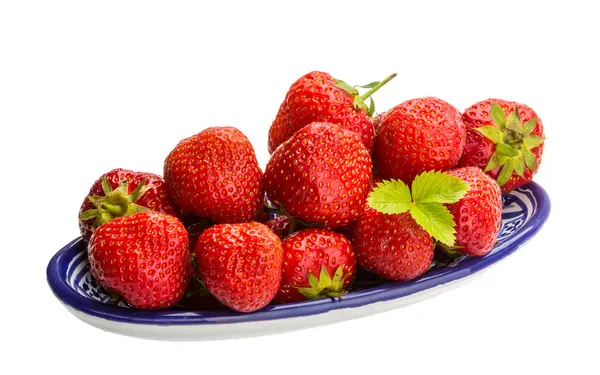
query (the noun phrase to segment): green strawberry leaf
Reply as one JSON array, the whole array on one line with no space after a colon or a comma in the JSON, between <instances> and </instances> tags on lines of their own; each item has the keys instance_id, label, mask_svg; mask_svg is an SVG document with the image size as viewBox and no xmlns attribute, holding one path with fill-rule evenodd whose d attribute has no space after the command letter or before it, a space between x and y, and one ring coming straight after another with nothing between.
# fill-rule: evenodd
<instances>
[{"instance_id":1,"label":"green strawberry leaf","mask_svg":"<svg viewBox=\"0 0 600 375\"><path fill-rule=\"evenodd\" d=\"M105 174L102 178L101 183L102 189L104 193L104 195L108 195L109 193L113 191L113 189L106 176Z\"/></svg>"},{"instance_id":2,"label":"green strawberry leaf","mask_svg":"<svg viewBox=\"0 0 600 375\"><path fill-rule=\"evenodd\" d=\"M491 105L490 111L493 123L499 128L502 129L505 127L506 123L507 120L504 112L500 106L495 103Z\"/></svg>"},{"instance_id":3,"label":"green strawberry leaf","mask_svg":"<svg viewBox=\"0 0 600 375\"><path fill-rule=\"evenodd\" d=\"M436 240L448 246L453 246L455 243L455 233L453 217L449 210L446 207L439 203L416 203L410 207L410 213L414 220Z\"/></svg>"},{"instance_id":4,"label":"green strawberry leaf","mask_svg":"<svg viewBox=\"0 0 600 375\"><path fill-rule=\"evenodd\" d=\"M512 162L508 161L507 161L502 168L497 178L497 181L500 187L507 183L510 179L512 175L513 171L513 167Z\"/></svg>"},{"instance_id":5,"label":"green strawberry leaf","mask_svg":"<svg viewBox=\"0 0 600 375\"><path fill-rule=\"evenodd\" d=\"M354 87L357 87L370 89L376 86L381 82L379 81L375 81L365 85L358 85Z\"/></svg>"},{"instance_id":6,"label":"green strawberry leaf","mask_svg":"<svg viewBox=\"0 0 600 375\"><path fill-rule=\"evenodd\" d=\"M520 177L524 177L525 162L523 157L518 157L520 158L516 158L509 160L512 164L514 170Z\"/></svg>"},{"instance_id":7,"label":"green strawberry leaf","mask_svg":"<svg viewBox=\"0 0 600 375\"><path fill-rule=\"evenodd\" d=\"M370 99L370 103L368 111L368 116L371 117L372 117L375 111L375 104L372 98L370 96L369 101Z\"/></svg>"},{"instance_id":8,"label":"green strawberry leaf","mask_svg":"<svg viewBox=\"0 0 600 375\"><path fill-rule=\"evenodd\" d=\"M357 89L351 86L345 82L341 80L334 80L336 81L336 85L335 86L343 90L347 93L353 96L355 96L359 95L359 93Z\"/></svg>"},{"instance_id":9,"label":"green strawberry leaf","mask_svg":"<svg viewBox=\"0 0 600 375\"><path fill-rule=\"evenodd\" d=\"M515 107L515 109L513 112L511 112L507 119L506 124L506 128L509 129L513 130L519 133L523 133L523 128L520 121L518 111Z\"/></svg>"},{"instance_id":10,"label":"green strawberry leaf","mask_svg":"<svg viewBox=\"0 0 600 375\"><path fill-rule=\"evenodd\" d=\"M370 193L367 201L370 207L385 214L399 214L408 211L412 202L410 190L406 184L400 180L391 179L393 180L385 180L379 183L377 187Z\"/></svg>"},{"instance_id":11,"label":"green strawberry leaf","mask_svg":"<svg viewBox=\"0 0 600 375\"><path fill-rule=\"evenodd\" d=\"M524 158L527 168L533 171L536 171L538 167L537 160L535 155L532 151L525 149L524 152Z\"/></svg>"},{"instance_id":12,"label":"green strawberry leaf","mask_svg":"<svg viewBox=\"0 0 600 375\"><path fill-rule=\"evenodd\" d=\"M523 127L523 135L526 136L530 135L533 130L534 130L537 123L537 117L535 117L525 122L525 123Z\"/></svg>"},{"instance_id":13,"label":"green strawberry leaf","mask_svg":"<svg viewBox=\"0 0 600 375\"><path fill-rule=\"evenodd\" d=\"M419 174L413 181L412 186L412 195L415 203L453 203L458 201L463 198L469 189L469 185L459 178L446 173L432 171Z\"/></svg>"},{"instance_id":14,"label":"green strawberry leaf","mask_svg":"<svg viewBox=\"0 0 600 375\"><path fill-rule=\"evenodd\" d=\"M528 150L530 150L538 146L544 142L545 138L539 136L533 135L527 135L527 136L523 138L523 143L524 147Z\"/></svg>"},{"instance_id":15,"label":"green strawberry leaf","mask_svg":"<svg viewBox=\"0 0 600 375\"><path fill-rule=\"evenodd\" d=\"M519 156L519 152L512 147L504 143L498 143L496 146L496 151L494 152L497 152L499 156L510 157L514 157Z\"/></svg>"},{"instance_id":16,"label":"green strawberry leaf","mask_svg":"<svg viewBox=\"0 0 600 375\"><path fill-rule=\"evenodd\" d=\"M497 127L493 126L483 126L476 129L476 130L489 140L495 143L498 143L502 141L502 133Z\"/></svg>"},{"instance_id":17,"label":"green strawberry leaf","mask_svg":"<svg viewBox=\"0 0 600 375\"><path fill-rule=\"evenodd\" d=\"M368 108L364 102L364 100L359 96L355 96L354 99L353 104L356 109L362 109L366 111L368 111Z\"/></svg>"},{"instance_id":18,"label":"green strawberry leaf","mask_svg":"<svg viewBox=\"0 0 600 375\"><path fill-rule=\"evenodd\" d=\"M314 289L318 289L319 287L319 280L311 273L308 274L308 279L310 287Z\"/></svg>"},{"instance_id":19,"label":"green strawberry leaf","mask_svg":"<svg viewBox=\"0 0 600 375\"><path fill-rule=\"evenodd\" d=\"M489 160L484 170L484 172L489 172L487 171L493 170L501 166L505 163L506 158L498 154L497 149L492 155Z\"/></svg>"},{"instance_id":20,"label":"green strawberry leaf","mask_svg":"<svg viewBox=\"0 0 600 375\"><path fill-rule=\"evenodd\" d=\"M96 218L99 214L99 213L98 209L90 209L83 212L83 213L79 215L79 219L83 221L84 221Z\"/></svg>"}]
</instances>

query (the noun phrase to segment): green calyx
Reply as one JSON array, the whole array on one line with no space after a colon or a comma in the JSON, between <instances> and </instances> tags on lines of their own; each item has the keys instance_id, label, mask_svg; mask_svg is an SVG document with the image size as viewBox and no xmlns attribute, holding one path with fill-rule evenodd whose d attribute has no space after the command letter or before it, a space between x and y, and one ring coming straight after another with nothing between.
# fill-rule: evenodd
<instances>
[{"instance_id":1,"label":"green calyx","mask_svg":"<svg viewBox=\"0 0 600 375\"><path fill-rule=\"evenodd\" d=\"M344 289L344 282L348 274L343 276L343 266L338 267L333 277L330 276L324 266L322 266L318 280L312 273L307 274L310 287L305 288L297 287L298 291L306 298L311 300L329 297L330 298L336 298L340 297L346 293Z\"/></svg>"},{"instance_id":2,"label":"green calyx","mask_svg":"<svg viewBox=\"0 0 600 375\"><path fill-rule=\"evenodd\" d=\"M485 168L486 172L501 167L497 180L500 187L508 182L512 176L514 172L523 178L526 168L536 172L538 166L537 161L532 149L541 145L545 140L545 138L531 134L537 123L537 117L522 123L518 111L517 107L507 117L501 107L493 103L490 110L492 119L494 125L483 126L475 129L481 134L496 145L496 149Z\"/></svg>"},{"instance_id":3,"label":"green calyx","mask_svg":"<svg viewBox=\"0 0 600 375\"><path fill-rule=\"evenodd\" d=\"M350 95L353 99L353 104L356 109L364 109L371 118L375 111L375 104L371 96L373 94L392 79L397 76L397 72L380 81L375 81L365 85L361 85L351 86L344 81L335 79L336 83L336 87L340 88ZM370 89L366 92L361 96L357 88L361 88ZM369 105L368 107L365 101L369 99Z\"/></svg>"},{"instance_id":4,"label":"green calyx","mask_svg":"<svg viewBox=\"0 0 600 375\"><path fill-rule=\"evenodd\" d=\"M444 204L456 203L465 196L471 187L459 178L444 172L429 171L418 175L413 181L410 188L403 181L394 179L381 181L369 195L367 201L370 207L384 214L400 214L408 212L417 224L436 240L445 245L451 247L455 245L456 237L455 223L452 214Z\"/></svg>"},{"instance_id":5,"label":"green calyx","mask_svg":"<svg viewBox=\"0 0 600 375\"><path fill-rule=\"evenodd\" d=\"M116 218L150 210L149 208L134 203L149 190L153 185L148 185L146 179L138 185L135 190L128 194L128 182L124 180L120 182L117 188L113 190L105 175L102 179L102 189L105 196L88 196L88 198L93 204L95 208L84 211L78 216L81 221L94 220L93 228L96 229L101 225Z\"/></svg>"}]
</instances>

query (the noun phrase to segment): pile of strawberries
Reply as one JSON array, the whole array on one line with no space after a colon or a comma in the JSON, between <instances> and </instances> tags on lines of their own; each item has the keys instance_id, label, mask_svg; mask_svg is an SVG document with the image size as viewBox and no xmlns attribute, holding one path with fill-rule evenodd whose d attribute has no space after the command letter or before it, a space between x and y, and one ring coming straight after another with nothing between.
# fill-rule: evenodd
<instances>
[{"instance_id":1,"label":"pile of strawberries","mask_svg":"<svg viewBox=\"0 0 600 375\"><path fill-rule=\"evenodd\" d=\"M377 116L371 95L396 75L362 86L352 86L323 72L312 72L299 78L290 88L268 133L270 159L263 174L250 141L234 127L211 127L179 142L164 160L164 176L115 168L95 181L80 209L79 224L87 248L92 274L113 297L139 309L177 308L201 309L228 308L241 312L253 312L273 303L288 303L309 299L338 298L349 292L364 273L386 280L405 281L415 279L429 270L436 257L483 256L493 248L501 225L501 194L530 182L541 162L544 143L543 124L532 109L520 103L491 99L479 102L462 112L439 98L425 97L406 101Z\"/></svg>"}]
</instances>

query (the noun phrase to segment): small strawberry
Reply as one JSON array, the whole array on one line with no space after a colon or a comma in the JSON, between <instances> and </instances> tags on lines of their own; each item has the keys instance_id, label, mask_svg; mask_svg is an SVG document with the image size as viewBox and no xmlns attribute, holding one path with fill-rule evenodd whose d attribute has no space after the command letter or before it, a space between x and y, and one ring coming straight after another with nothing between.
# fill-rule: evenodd
<instances>
[{"instance_id":1,"label":"small strawberry","mask_svg":"<svg viewBox=\"0 0 600 375\"><path fill-rule=\"evenodd\" d=\"M155 211L174 216L178 216L178 212L168 196L164 180L159 175L143 172L136 172L124 169L113 169L96 180L90 189L80 208L79 215L79 226L81 234L84 240L88 241L93 231L101 225L115 218L149 210Z\"/></svg>"},{"instance_id":2,"label":"small strawberry","mask_svg":"<svg viewBox=\"0 0 600 375\"><path fill-rule=\"evenodd\" d=\"M446 170L457 165L465 146L466 138L466 131L459 111L454 107L441 99L430 97L409 100L395 107L386 113L381 122L373 153L373 162L381 175L388 179L394 178L409 183L419 174L425 171L436 170Z\"/></svg>"},{"instance_id":3,"label":"small strawberry","mask_svg":"<svg viewBox=\"0 0 600 375\"><path fill-rule=\"evenodd\" d=\"M490 252L496 242L501 225L502 209L501 191L497 183L477 167L466 167L448 171L448 174L458 177L470 186L468 193L459 201L448 206L456 224L456 250L462 253L479 256L483 256Z\"/></svg>"},{"instance_id":4,"label":"small strawberry","mask_svg":"<svg viewBox=\"0 0 600 375\"><path fill-rule=\"evenodd\" d=\"M266 224L281 240L285 239L290 233L291 224L294 219L287 216L282 215L268 221Z\"/></svg>"},{"instance_id":5,"label":"small strawberry","mask_svg":"<svg viewBox=\"0 0 600 375\"><path fill-rule=\"evenodd\" d=\"M342 235L326 229L310 228L295 233L286 238L282 243L284 255L281 287L275 299L283 303L300 301L308 299L317 299L329 297L339 297L346 293L345 289L352 281L356 272L356 258L349 240Z\"/></svg>"},{"instance_id":6,"label":"small strawberry","mask_svg":"<svg viewBox=\"0 0 600 375\"><path fill-rule=\"evenodd\" d=\"M469 185L459 178L449 174L431 171L420 174L413 180L411 189L400 180L383 180L370 194L368 200L368 208L357 221L353 238L353 244L360 266L386 279L406 281L423 275L430 268L434 254L434 243L433 238L447 246L454 246L456 240L453 217L444 204L458 202L469 190Z\"/></svg>"},{"instance_id":7,"label":"small strawberry","mask_svg":"<svg viewBox=\"0 0 600 375\"><path fill-rule=\"evenodd\" d=\"M211 294L217 298L220 302L239 312L250 312L258 310L268 305L277 293L281 282L283 252L280 239L265 225L257 222L236 224L218 224L203 232L198 241L195 250L196 259L200 273L201 280Z\"/></svg>"},{"instance_id":8,"label":"small strawberry","mask_svg":"<svg viewBox=\"0 0 600 375\"><path fill-rule=\"evenodd\" d=\"M165 160L164 171L166 185L171 196L184 213L196 215L213 220L217 223L231 223L251 221L262 206L263 193L262 182L262 172L258 164L254 150L246 136L234 127L212 127L179 142Z\"/></svg>"},{"instance_id":9,"label":"small strawberry","mask_svg":"<svg viewBox=\"0 0 600 375\"><path fill-rule=\"evenodd\" d=\"M276 150L267 165L264 180L265 189L271 201L282 206L286 212L307 222L323 223L330 228L341 227L353 221L362 213L371 178L371 159L369 153L356 134L340 127L326 123L313 123L303 128Z\"/></svg>"},{"instance_id":10,"label":"small strawberry","mask_svg":"<svg viewBox=\"0 0 600 375\"><path fill-rule=\"evenodd\" d=\"M278 146L287 140L303 127L313 122L326 122L339 125L358 134L368 151L372 149L374 138L374 129L371 117L374 111L374 104L372 100L369 107L364 103L372 94L397 75L394 74L379 82L374 82L364 86L357 86L353 87L342 81L333 78L328 73L313 71L303 76L292 84L269 131L269 152L273 153ZM356 87L367 88L371 90L361 96Z\"/></svg>"},{"instance_id":11,"label":"small strawberry","mask_svg":"<svg viewBox=\"0 0 600 375\"><path fill-rule=\"evenodd\" d=\"M88 247L88 253L91 273L107 291L118 294L122 299L133 307L143 309L153 309L170 307L177 303L185 294L189 282L190 270L190 256L187 233L182 223L175 217L152 211L147 211L113 219L97 228L92 235Z\"/></svg>"},{"instance_id":12,"label":"small strawberry","mask_svg":"<svg viewBox=\"0 0 600 375\"><path fill-rule=\"evenodd\" d=\"M472 166L480 168L497 181L503 192L508 192L531 181L541 164L544 145L544 130L542 122L531 108L523 104L499 99L489 99L473 105L463 113L462 118L467 130L467 140L465 149L458 166Z\"/></svg>"}]
</instances>

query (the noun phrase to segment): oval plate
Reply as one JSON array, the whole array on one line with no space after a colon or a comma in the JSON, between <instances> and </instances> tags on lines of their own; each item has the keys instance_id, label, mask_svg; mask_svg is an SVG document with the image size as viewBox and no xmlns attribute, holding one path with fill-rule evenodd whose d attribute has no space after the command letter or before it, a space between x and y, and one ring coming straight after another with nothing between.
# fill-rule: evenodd
<instances>
[{"instance_id":1,"label":"oval plate","mask_svg":"<svg viewBox=\"0 0 600 375\"><path fill-rule=\"evenodd\" d=\"M484 257L462 257L445 264L434 264L431 269L420 278L407 282L383 282L349 292L342 300L325 299L280 305L271 305L257 312L246 314L227 310L209 311L157 310L151 311L139 310L111 303L109 297L90 274L85 246L79 237L60 250L50 261L47 268L47 280L53 292L69 311L83 321L101 329L121 334L152 339L175 340L203 340L253 336L290 331L343 321L387 311L425 299L459 285L514 252L540 229L550 213L550 199L541 186L532 182L503 196L502 225L495 248Z\"/></svg>"}]
</instances>

